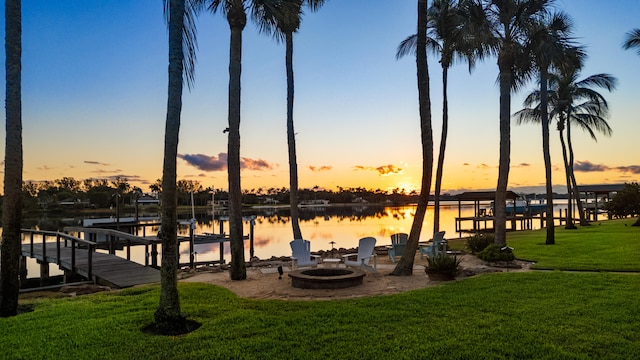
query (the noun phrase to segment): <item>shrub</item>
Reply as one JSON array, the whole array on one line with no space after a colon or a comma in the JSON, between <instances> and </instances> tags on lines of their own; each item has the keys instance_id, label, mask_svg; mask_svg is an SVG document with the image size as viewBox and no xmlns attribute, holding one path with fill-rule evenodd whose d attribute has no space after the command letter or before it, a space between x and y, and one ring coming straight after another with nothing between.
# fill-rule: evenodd
<instances>
[{"instance_id":1,"label":"shrub","mask_svg":"<svg viewBox=\"0 0 640 360\"><path fill-rule=\"evenodd\" d=\"M513 253L511 248L507 247L502 248L493 244L488 246L477 255L477 257L485 261L490 262L506 261L506 262L515 260L515 257Z\"/></svg>"},{"instance_id":2,"label":"shrub","mask_svg":"<svg viewBox=\"0 0 640 360\"><path fill-rule=\"evenodd\" d=\"M441 253L437 255L432 257L427 257L428 265L426 272L447 272L452 274L457 275L459 271L459 267L461 260L456 257L458 256L451 256L445 253Z\"/></svg>"},{"instance_id":3,"label":"shrub","mask_svg":"<svg viewBox=\"0 0 640 360\"><path fill-rule=\"evenodd\" d=\"M466 244L467 248L471 251L471 253L475 255L483 250L488 246L494 243L495 238L494 234L487 234L477 233L471 237L467 239Z\"/></svg>"}]
</instances>

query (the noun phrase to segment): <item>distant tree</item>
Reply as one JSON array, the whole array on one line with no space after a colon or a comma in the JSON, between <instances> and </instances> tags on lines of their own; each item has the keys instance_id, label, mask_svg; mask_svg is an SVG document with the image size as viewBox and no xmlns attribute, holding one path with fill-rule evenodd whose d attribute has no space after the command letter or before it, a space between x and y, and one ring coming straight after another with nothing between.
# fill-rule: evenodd
<instances>
[{"instance_id":1,"label":"distant tree","mask_svg":"<svg viewBox=\"0 0 640 360\"><path fill-rule=\"evenodd\" d=\"M624 188L620 191L608 202L604 204L604 209L611 213L612 215L621 217L632 216L638 216L637 220L632 226L640 226L640 184L636 182L625 184Z\"/></svg>"},{"instance_id":2,"label":"distant tree","mask_svg":"<svg viewBox=\"0 0 640 360\"><path fill-rule=\"evenodd\" d=\"M157 193L158 193L162 192L162 181L161 179L157 179L153 184L149 185L150 192L151 191Z\"/></svg>"},{"instance_id":3,"label":"distant tree","mask_svg":"<svg viewBox=\"0 0 640 360\"><path fill-rule=\"evenodd\" d=\"M6 116L6 141L4 167L4 196L2 204L2 242L0 246L0 282L0 316L5 317L16 315L18 310L19 280L19 268L21 252L22 190L23 157L22 142L21 87L21 57L22 49L21 0L5 0L5 56L6 98L5 102Z\"/></svg>"},{"instance_id":4,"label":"distant tree","mask_svg":"<svg viewBox=\"0 0 640 360\"><path fill-rule=\"evenodd\" d=\"M83 183L77 180L76 180L72 177L64 177L60 179L58 179L55 181L58 186L59 190L64 191L75 193L79 192L82 184Z\"/></svg>"},{"instance_id":5,"label":"distant tree","mask_svg":"<svg viewBox=\"0 0 640 360\"><path fill-rule=\"evenodd\" d=\"M623 48L626 50L631 49L635 49L640 56L640 28L637 28L627 33L626 36L625 42L623 44Z\"/></svg>"}]
</instances>

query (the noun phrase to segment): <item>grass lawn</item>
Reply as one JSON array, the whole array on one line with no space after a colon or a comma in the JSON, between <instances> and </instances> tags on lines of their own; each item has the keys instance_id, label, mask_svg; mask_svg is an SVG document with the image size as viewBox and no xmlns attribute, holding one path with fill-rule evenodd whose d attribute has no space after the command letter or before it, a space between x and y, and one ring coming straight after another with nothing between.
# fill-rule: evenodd
<instances>
[{"instance_id":1,"label":"grass lawn","mask_svg":"<svg viewBox=\"0 0 640 360\"><path fill-rule=\"evenodd\" d=\"M534 272L488 274L402 294L345 300L319 301L252 300L239 298L225 288L202 284L180 284L181 306L188 317L204 324L197 331L179 337L162 337L143 334L141 328L152 322L159 297L159 286L148 286L66 299L34 299L21 302L35 304L35 311L10 318L0 318L0 359L257 359L411 359L430 358L471 359L518 359L535 358L558 359L640 359L640 275L632 273L535 271ZM624 221L613 221L569 231L558 228L555 246L544 246L544 231L510 233L507 238L517 257L533 260L542 268L564 268L574 270L640 270L637 235L640 228L624 226Z\"/></svg>"},{"instance_id":2,"label":"grass lawn","mask_svg":"<svg viewBox=\"0 0 640 360\"><path fill-rule=\"evenodd\" d=\"M580 227L574 230L567 230L562 226L555 227L555 245L545 245L546 229L533 231L515 232L507 234L507 243L512 247L517 258L535 261L534 269L551 269L585 271L640 271L640 227L630 226L635 222L635 218L618 220L593 222L590 226Z\"/></svg>"}]
</instances>

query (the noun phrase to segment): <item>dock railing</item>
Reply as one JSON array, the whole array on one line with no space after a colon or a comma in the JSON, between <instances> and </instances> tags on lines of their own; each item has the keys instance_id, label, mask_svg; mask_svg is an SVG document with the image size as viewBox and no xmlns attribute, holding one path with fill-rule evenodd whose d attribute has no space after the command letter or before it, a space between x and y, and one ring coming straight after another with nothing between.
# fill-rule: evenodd
<instances>
[{"instance_id":1,"label":"dock railing","mask_svg":"<svg viewBox=\"0 0 640 360\"><path fill-rule=\"evenodd\" d=\"M64 227L64 231L67 233L71 232L80 233L84 233L86 237L88 235L92 242L98 243L97 239L97 235L105 235L107 240L109 254L115 255L117 247L122 243L123 246L126 250L126 259L131 261L131 246L140 245L145 245L145 266L149 266L149 258L152 257L152 262L151 266L157 268L157 253L158 255L157 246L160 241L143 238L132 234L116 230L99 228L73 227Z\"/></svg>"},{"instance_id":2,"label":"dock railing","mask_svg":"<svg viewBox=\"0 0 640 360\"><path fill-rule=\"evenodd\" d=\"M55 237L56 251L55 263L61 266L61 247L69 247L69 241L71 244L71 270L75 272L76 270L76 249L80 248L80 246L84 246L87 248L88 272L88 278L91 279L92 275L92 254L95 252L97 243L67 234L51 231L27 229L21 229L22 234L28 234L29 240L29 257L35 257L35 251L36 235L40 235L42 240L42 260L48 263L47 256L47 238Z\"/></svg>"}]
</instances>

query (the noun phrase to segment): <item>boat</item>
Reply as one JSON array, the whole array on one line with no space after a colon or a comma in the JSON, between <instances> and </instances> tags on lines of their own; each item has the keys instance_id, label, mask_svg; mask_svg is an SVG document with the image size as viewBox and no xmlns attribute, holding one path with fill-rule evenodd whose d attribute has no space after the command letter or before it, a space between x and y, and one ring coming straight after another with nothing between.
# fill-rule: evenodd
<instances>
[{"instance_id":1,"label":"boat","mask_svg":"<svg viewBox=\"0 0 640 360\"><path fill-rule=\"evenodd\" d=\"M507 214L532 215L540 214L546 212L546 203L541 201L537 203L533 203L529 200L516 200L514 201L508 201L506 205L506 210ZM494 210L494 205L492 201L490 209L491 214L495 213Z\"/></svg>"}]
</instances>

